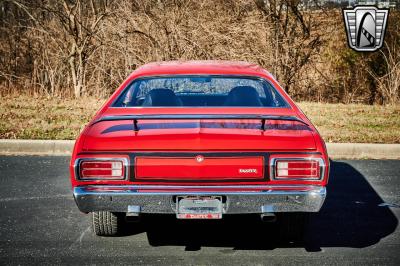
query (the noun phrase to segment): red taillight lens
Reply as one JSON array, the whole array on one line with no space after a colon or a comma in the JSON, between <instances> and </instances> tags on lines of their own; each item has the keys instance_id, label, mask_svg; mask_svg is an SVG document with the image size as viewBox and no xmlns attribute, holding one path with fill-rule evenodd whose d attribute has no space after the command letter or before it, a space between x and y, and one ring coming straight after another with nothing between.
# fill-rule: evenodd
<instances>
[{"instance_id":1,"label":"red taillight lens","mask_svg":"<svg viewBox=\"0 0 400 266\"><path fill-rule=\"evenodd\" d=\"M124 179L125 175L124 165L122 161L111 160L109 161L84 161L80 163L79 176L80 179Z\"/></svg>"},{"instance_id":2,"label":"red taillight lens","mask_svg":"<svg viewBox=\"0 0 400 266\"><path fill-rule=\"evenodd\" d=\"M315 160L298 160L294 161L286 160L278 160L276 163L275 178L290 179L290 178L301 179L320 179L320 166L319 161Z\"/></svg>"}]
</instances>

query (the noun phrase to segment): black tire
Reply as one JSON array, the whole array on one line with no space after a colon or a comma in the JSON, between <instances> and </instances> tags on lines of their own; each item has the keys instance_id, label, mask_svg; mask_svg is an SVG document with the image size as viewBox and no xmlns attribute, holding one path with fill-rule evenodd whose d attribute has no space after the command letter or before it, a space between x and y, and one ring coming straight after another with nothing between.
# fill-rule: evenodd
<instances>
[{"instance_id":1,"label":"black tire","mask_svg":"<svg viewBox=\"0 0 400 266\"><path fill-rule=\"evenodd\" d=\"M305 233L309 220L309 213L299 212L295 212L291 213L282 213L278 219L279 224L280 228L280 235L282 240L292 242L299 242L303 241Z\"/></svg>"},{"instance_id":2,"label":"black tire","mask_svg":"<svg viewBox=\"0 0 400 266\"><path fill-rule=\"evenodd\" d=\"M114 213L107 211L99 211L97 212L93 212L92 215L92 227L95 234L99 236L114 236L120 233L121 230L123 217L115 213Z\"/></svg>"}]
</instances>

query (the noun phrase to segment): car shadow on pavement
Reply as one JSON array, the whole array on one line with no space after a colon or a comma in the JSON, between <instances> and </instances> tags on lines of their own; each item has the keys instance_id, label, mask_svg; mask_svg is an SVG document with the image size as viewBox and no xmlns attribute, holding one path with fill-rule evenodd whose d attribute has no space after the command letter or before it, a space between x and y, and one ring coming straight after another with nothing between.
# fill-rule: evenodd
<instances>
[{"instance_id":1,"label":"car shadow on pavement","mask_svg":"<svg viewBox=\"0 0 400 266\"><path fill-rule=\"evenodd\" d=\"M361 248L373 245L392 233L397 228L398 220L389 208L379 206L383 201L363 175L350 165L344 162L338 162L332 161L330 177L328 188L328 195L323 207L320 212L312 215L306 233L304 241L300 243L281 242L276 223L266 223L261 221L259 215L237 215L225 216L223 220L178 220L173 216L144 216L139 226L134 229L136 233L146 231L150 245L155 246L185 246L185 250L199 250L203 247L226 247L235 250L269 250L277 248L303 247L309 252L318 252L324 247L350 247ZM220 252L230 252L225 250Z\"/></svg>"}]
</instances>

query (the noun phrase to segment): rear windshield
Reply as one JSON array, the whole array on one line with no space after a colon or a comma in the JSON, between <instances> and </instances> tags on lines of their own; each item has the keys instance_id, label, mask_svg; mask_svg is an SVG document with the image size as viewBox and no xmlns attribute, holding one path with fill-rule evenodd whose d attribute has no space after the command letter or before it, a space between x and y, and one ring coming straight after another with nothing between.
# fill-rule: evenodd
<instances>
[{"instance_id":1,"label":"rear windshield","mask_svg":"<svg viewBox=\"0 0 400 266\"><path fill-rule=\"evenodd\" d=\"M113 107L231 107L289 107L283 98L278 92L270 83L263 79L258 78L240 77L208 76L171 76L169 77L160 77L144 78L138 79L129 84L113 104Z\"/></svg>"}]
</instances>

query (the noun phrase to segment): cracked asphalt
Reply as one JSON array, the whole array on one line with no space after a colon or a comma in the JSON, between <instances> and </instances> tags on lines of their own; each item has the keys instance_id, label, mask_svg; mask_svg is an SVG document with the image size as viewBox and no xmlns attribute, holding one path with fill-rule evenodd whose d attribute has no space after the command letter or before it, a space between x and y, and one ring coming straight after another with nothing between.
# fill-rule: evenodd
<instances>
[{"instance_id":1,"label":"cracked asphalt","mask_svg":"<svg viewBox=\"0 0 400 266\"><path fill-rule=\"evenodd\" d=\"M400 161L384 160L333 161L327 199L320 213L313 215L303 243L284 243L280 241L273 224L263 224L257 216L230 216L218 221L178 221L172 216L145 216L140 223L131 223L124 236L114 237L96 237L92 232L88 215L80 213L74 203L68 177L68 157L34 156L0 156L0 264L110 264L193 265L258 265L269 264L346 265L350 264L369 265L400 265L400 231L397 226L400 215Z\"/></svg>"}]
</instances>

